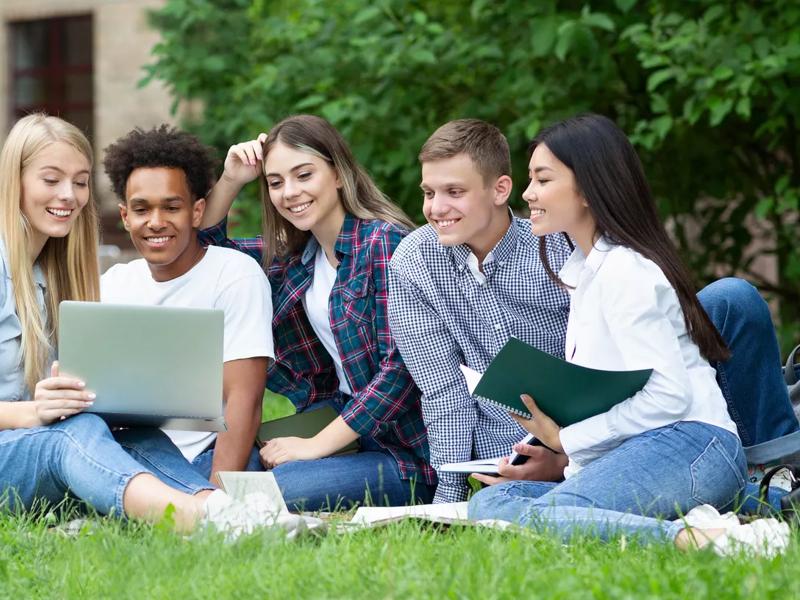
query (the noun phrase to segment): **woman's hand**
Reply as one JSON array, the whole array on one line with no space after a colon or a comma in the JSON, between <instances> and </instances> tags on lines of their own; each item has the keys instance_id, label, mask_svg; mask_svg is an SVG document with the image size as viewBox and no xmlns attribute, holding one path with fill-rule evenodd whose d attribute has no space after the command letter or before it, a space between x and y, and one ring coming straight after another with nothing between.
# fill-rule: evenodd
<instances>
[{"instance_id":1,"label":"woman's hand","mask_svg":"<svg viewBox=\"0 0 800 600\"><path fill-rule=\"evenodd\" d=\"M519 396L533 417L528 419L512 414L511 416L524 428L531 433L546 446L555 452L563 454L564 451L560 441L559 433L561 428L548 416L540 410L531 396L524 394Z\"/></svg>"},{"instance_id":2,"label":"woman's hand","mask_svg":"<svg viewBox=\"0 0 800 600\"><path fill-rule=\"evenodd\" d=\"M283 437L270 440L260 449L260 456L262 464L268 469L270 469L286 462L301 460L311 460L323 457L319 452L318 445L314 443L313 438L287 437Z\"/></svg>"},{"instance_id":3,"label":"woman's hand","mask_svg":"<svg viewBox=\"0 0 800 600\"><path fill-rule=\"evenodd\" d=\"M81 412L93 404L95 394L85 390L85 383L75 378L59 375L58 363L54 362L51 368L51 376L36 383L32 404L31 427L43 426L66 418Z\"/></svg>"},{"instance_id":4,"label":"woman's hand","mask_svg":"<svg viewBox=\"0 0 800 600\"><path fill-rule=\"evenodd\" d=\"M263 156L262 146L267 137L266 133L260 133L257 139L248 141L233 145L229 149L224 162L224 170L220 181L225 181L240 187L256 179L260 173Z\"/></svg>"}]
</instances>

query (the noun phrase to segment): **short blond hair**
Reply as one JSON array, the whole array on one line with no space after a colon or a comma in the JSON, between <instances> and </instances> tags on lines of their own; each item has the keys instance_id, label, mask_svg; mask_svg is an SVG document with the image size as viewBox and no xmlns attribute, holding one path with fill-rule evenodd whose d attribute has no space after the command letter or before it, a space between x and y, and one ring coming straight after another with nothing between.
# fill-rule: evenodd
<instances>
[{"instance_id":1,"label":"short blond hair","mask_svg":"<svg viewBox=\"0 0 800 600\"><path fill-rule=\"evenodd\" d=\"M509 146L506 138L497 127L479 119L459 119L447 123L438 128L425 142L419 154L420 163L448 159L460 154L465 154L472 160L487 186L502 175L511 176L511 163Z\"/></svg>"}]
</instances>

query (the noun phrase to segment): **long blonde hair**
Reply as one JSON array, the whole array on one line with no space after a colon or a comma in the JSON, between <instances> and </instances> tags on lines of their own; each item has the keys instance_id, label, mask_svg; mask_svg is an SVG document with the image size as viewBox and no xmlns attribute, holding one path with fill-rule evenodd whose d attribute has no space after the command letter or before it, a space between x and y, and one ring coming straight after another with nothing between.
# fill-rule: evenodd
<instances>
[{"instance_id":1,"label":"long blonde hair","mask_svg":"<svg viewBox=\"0 0 800 600\"><path fill-rule=\"evenodd\" d=\"M263 145L263 154L265 158L272 147L279 142L321 158L334 168L342 184L339 195L345 211L359 218L369 220L381 220L399 225L406 229L413 230L415 226L411 219L378 188L364 169L359 165L341 134L325 119L312 115L296 115L284 119L272 128ZM304 246L311 234L296 228L279 214L272 204L263 170L259 178L261 191L263 238L264 238L263 263L267 270L275 257L289 255L299 251Z\"/></svg>"},{"instance_id":2,"label":"long blonde hair","mask_svg":"<svg viewBox=\"0 0 800 600\"><path fill-rule=\"evenodd\" d=\"M59 303L64 300L88 300L95 301L99 299L98 233L98 218L89 183L89 200L78 216L68 235L63 238L49 237L37 259L45 276L47 288L46 302L47 320L43 319L37 300L35 283L29 252L29 244L32 233L31 226L21 210L22 192L22 173L38 153L53 142L63 142L72 146L92 164L92 150L88 141L78 128L61 119L43 114L32 114L19 120L10 131L0 154L0 237L5 245L13 287L16 310L21 326L21 356L26 384L32 394L36 384L46 373L48 360L53 346L57 341Z\"/></svg>"}]
</instances>

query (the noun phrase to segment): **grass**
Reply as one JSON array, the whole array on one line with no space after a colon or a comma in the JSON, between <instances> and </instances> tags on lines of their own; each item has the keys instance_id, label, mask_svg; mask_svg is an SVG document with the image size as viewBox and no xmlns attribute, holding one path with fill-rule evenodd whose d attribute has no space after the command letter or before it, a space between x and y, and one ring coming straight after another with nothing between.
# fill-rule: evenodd
<instances>
[{"instance_id":1,"label":"grass","mask_svg":"<svg viewBox=\"0 0 800 600\"><path fill-rule=\"evenodd\" d=\"M740 558L724 559L705 551L683 554L667 546L642 547L622 540L606 544L585 537L566 547L551 537L522 532L504 532L474 528L455 528L439 531L411 522L351 534L289 541L274 532L264 531L228 544L217 534L207 533L187 539L170 532L167 527L125 523L106 519L70 538L47 526L46 520L7 516L0 518L0 597L79 598L229 598L240 597L287 598L666 598L790 598L800 594L800 579L797 574L800 545L796 540L785 555L772 560Z\"/></svg>"},{"instance_id":2,"label":"grass","mask_svg":"<svg viewBox=\"0 0 800 600\"><path fill-rule=\"evenodd\" d=\"M50 514L43 517L0 515L0 598L371 598L560 598L567 599L598 598L790 598L799 596L800 537L796 535L787 553L774 559L720 558L709 552L681 553L669 546L644 547L623 539L606 544L584 536L566 547L553 537L521 531L502 531L460 527L438 530L413 521L349 534L287 540L278 532L264 530L230 544L211 531L186 538L173 533L167 524L152 526L98 517L76 535L66 536L57 526L74 515L57 516ZM276 398L267 399L265 417L272 418L291 412L291 406Z\"/></svg>"}]
</instances>

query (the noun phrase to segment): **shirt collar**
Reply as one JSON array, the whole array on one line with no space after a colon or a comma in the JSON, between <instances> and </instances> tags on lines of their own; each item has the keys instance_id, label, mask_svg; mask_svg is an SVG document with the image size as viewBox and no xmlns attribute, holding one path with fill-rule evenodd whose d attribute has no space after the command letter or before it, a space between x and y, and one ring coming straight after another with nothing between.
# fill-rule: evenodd
<instances>
[{"instance_id":1,"label":"shirt collar","mask_svg":"<svg viewBox=\"0 0 800 600\"><path fill-rule=\"evenodd\" d=\"M609 252L614 246L606 238L601 236L594 244L587 258L583 253L580 248L576 245L572 253L558 273L560 279L567 285L573 288L577 287L581 274L585 269L595 275L605 260Z\"/></svg>"},{"instance_id":2,"label":"shirt collar","mask_svg":"<svg viewBox=\"0 0 800 600\"><path fill-rule=\"evenodd\" d=\"M518 237L518 230L516 219L509 209L510 220L510 224L505 234L495 246L487 255L484 261L484 266L489 262L493 262L499 266L511 259L516 248ZM455 265L461 269L468 266L467 262L470 255L473 254L470 248L465 244L449 248L451 257Z\"/></svg>"},{"instance_id":3,"label":"shirt collar","mask_svg":"<svg viewBox=\"0 0 800 600\"><path fill-rule=\"evenodd\" d=\"M354 239L355 241L359 224L359 219L349 213L345 213L345 218L341 229L334 247L334 251L337 256L342 255L351 255L353 252ZM319 247L319 243L313 235L311 235L304 249L301 259L302 264L306 265L315 258L316 253Z\"/></svg>"}]
</instances>

